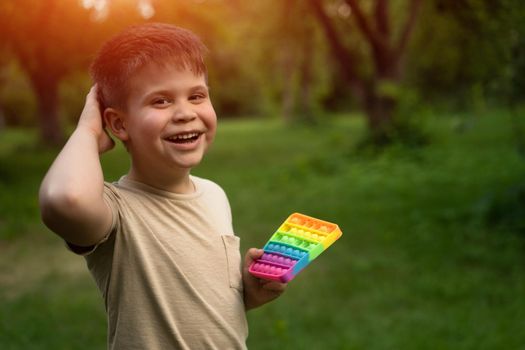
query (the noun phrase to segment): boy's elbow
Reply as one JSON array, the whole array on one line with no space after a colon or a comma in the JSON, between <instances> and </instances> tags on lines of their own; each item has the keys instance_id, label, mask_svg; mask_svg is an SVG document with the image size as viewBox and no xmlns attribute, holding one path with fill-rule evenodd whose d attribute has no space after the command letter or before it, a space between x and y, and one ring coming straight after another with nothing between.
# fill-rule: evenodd
<instances>
[{"instance_id":1,"label":"boy's elbow","mask_svg":"<svg viewBox=\"0 0 525 350\"><path fill-rule=\"evenodd\" d=\"M44 224L51 229L55 231L56 225L66 218L71 218L76 216L82 206L81 196L73 191L57 190L52 190L52 189L44 187L40 189L39 198L39 203L41 218Z\"/></svg>"},{"instance_id":2,"label":"boy's elbow","mask_svg":"<svg viewBox=\"0 0 525 350\"><path fill-rule=\"evenodd\" d=\"M95 193L87 193L81 189L67 189L64 187L57 188L42 186L39 193L39 203L41 220L49 229L70 243L81 246L89 246L94 244L99 241L107 231L110 224L110 217L108 211L104 211L104 200Z\"/></svg>"}]
</instances>

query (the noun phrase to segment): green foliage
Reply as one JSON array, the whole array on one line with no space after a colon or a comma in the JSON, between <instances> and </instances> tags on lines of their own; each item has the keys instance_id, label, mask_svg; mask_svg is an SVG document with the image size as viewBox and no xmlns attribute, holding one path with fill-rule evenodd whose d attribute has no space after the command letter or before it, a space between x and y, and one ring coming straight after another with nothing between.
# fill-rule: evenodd
<instances>
[{"instance_id":1,"label":"green foliage","mask_svg":"<svg viewBox=\"0 0 525 350\"><path fill-rule=\"evenodd\" d=\"M267 1L233 2L211 1L178 2L160 0L152 2L156 12L150 21L166 21L190 28L203 37L211 52L208 59L213 100L220 116L271 115L286 116L293 121L322 119L325 110L346 111L356 107L356 96L352 95L346 78L339 72L332 52L306 1ZM408 77L401 90L417 91L417 103L445 109L469 107L480 113L494 104L518 104L523 101L522 87L525 83L524 24L525 7L522 1L433 0L425 2L416 26L404 70ZM35 98L29 80L42 80L40 75L60 79L60 121L75 121L81 108L89 81L85 74L87 64L102 40L127 25L145 21L137 12L137 1L112 0L105 19L69 0L38 1L34 0L8 0L0 4L0 16L5 26L1 33L0 62L5 79L0 90L0 103L8 124L36 125L37 117ZM370 49L360 32L346 3L341 1L324 1L327 14L342 38L342 44L352 49L359 63L354 65L359 77L372 76L375 62L370 58ZM390 4L392 39L400 36L400 25L406 18L408 0ZM380 90L385 94L404 95L396 86L381 86ZM362 4L365 15L372 19L375 1ZM24 68L24 75L11 63L14 56L18 61L16 67ZM399 113L406 118L410 114L403 110Z\"/></svg>"},{"instance_id":2,"label":"green foliage","mask_svg":"<svg viewBox=\"0 0 525 350\"><path fill-rule=\"evenodd\" d=\"M10 239L27 233L37 226L39 217L37 197L38 189L46 170L50 165L56 153L52 150L45 150L35 143L36 135L25 130L10 130L1 134L0 154L0 239Z\"/></svg>"},{"instance_id":3,"label":"green foliage","mask_svg":"<svg viewBox=\"0 0 525 350\"><path fill-rule=\"evenodd\" d=\"M513 231L525 236L525 183L522 182L512 186L502 192L486 197L482 203L483 204L482 208L484 213L484 217L488 224L493 227L502 231Z\"/></svg>"},{"instance_id":4,"label":"green foliage","mask_svg":"<svg viewBox=\"0 0 525 350\"><path fill-rule=\"evenodd\" d=\"M407 66L408 81L420 91L425 100L434 104L441 104L448 108L473 108L483 109L486 104L505 104L510 95L517 97L515 87L523 85L524 75L519 73L523 64L523 39L525 35L525 29L522 18L525 13L525 7L522 1L509 0L496 2L488 0L479 1L475 0L435 0L425 3L423 18L415 33Z\"/></svg>"}]
</instances>

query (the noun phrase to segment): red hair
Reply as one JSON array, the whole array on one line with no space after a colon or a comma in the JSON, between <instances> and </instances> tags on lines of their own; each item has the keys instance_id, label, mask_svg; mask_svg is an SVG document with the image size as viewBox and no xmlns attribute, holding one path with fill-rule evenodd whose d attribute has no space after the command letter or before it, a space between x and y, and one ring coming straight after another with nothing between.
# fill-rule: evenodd
<instances>
[{"instance_id":1,"label":"red hair","mask_svg":"<svg viewBox=\"0 0 525 350\"><path fill-rule=\"evenodd\" d=\"M139 69L153 62L160 65L173 65L182 69L189 69L197 75L208 75L204 60L207 49L198 36L188 30L172 25L160 23L149 23L129 27L104 43L91 64L90 73L93 80L98 86L99 100L103 108L110 107L125 109L129 92L127 82Z\"/></svg>"}]
</instances>

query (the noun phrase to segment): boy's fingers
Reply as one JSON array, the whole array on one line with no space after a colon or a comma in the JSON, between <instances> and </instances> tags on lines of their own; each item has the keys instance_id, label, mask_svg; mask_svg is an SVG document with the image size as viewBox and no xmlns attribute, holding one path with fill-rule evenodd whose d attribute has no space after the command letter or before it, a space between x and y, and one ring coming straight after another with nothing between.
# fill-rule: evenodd
<instances>
[{"instance_id":1,"label":"boy's fingers","mask_svg":"<svg viewBox=\"0 0 525 350\"><path fill-rule=\"evenodd\" d=\"M99 145L100 153L103 153L110 150L115 146L115 142L114 141L109 135L107 131L108 130L103 129L105 134L100 142L101 142L100 147Z\"/></svg>"},{"instance_id":2,"label":"boy's fingers","mask_svg":"<svg viewBox=\"0 0 525 350\"><path fill-rule=\"evenodd\" d=\"M94 86L92 86L89 92L86 97L86 100L87 102L96 103L98 104L97 95L97 88L95 84Z\"/></svg>"},{"instance_id":3,"label":"boy's fingers","mask_svg":"<svg viewBox=\"0 0 525 350\"><path fill-rule=\"evenodd\" d=\"M99 103L97 97L96 87L92 87L90 91L87 95L85 105L81 114L80 119L83 120L89 120L93 119L93 117L102 119L101 112L99 107Z\"/></svg>"},{"instance_id":4,"label":"boy's fingers","mask_svg":"<svg viewBox=\"0 0 525 350\"><path fill-rule=\"evenodd\" d=\"M244 265L246 269L248 269L251 263L255 260L259 258L263 255L264 251L265 250L254 248L250 248L247 252L245 256L245 263Z\"/></svg>"},{"instance_id":5,"label":"boy's fingers","mask_svg":"<svg viewBox=\"0 0 525 350\"><path fill-rule=\"evenodd\" d=\"M287 285L286 283L282 283L274 281L270 281L270 282L263 284L262 288L264 288L264 289L276 292L282 292L286 289Z\"/></svg>"}]
</instances>

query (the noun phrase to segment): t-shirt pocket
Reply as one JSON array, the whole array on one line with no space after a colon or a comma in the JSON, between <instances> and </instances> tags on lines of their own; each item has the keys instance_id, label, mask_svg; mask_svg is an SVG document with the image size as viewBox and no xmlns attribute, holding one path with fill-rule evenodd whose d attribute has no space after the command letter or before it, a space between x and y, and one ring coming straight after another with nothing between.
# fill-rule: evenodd
<instances>
[{"instance_id":1,"label":"t-shirt pocket","mask_svg":"<svg viewBox=\"0 0 525 350\"><path fill-rule=\"evenodd\" d=\"M240 250L240 238L236 236L232 235L223 235L221 236L224 246L227 260L227 264L229 284L231 288L234 288L242 292L243 288L242 277L242 270Z\"/></svg>"}]
</instances>

